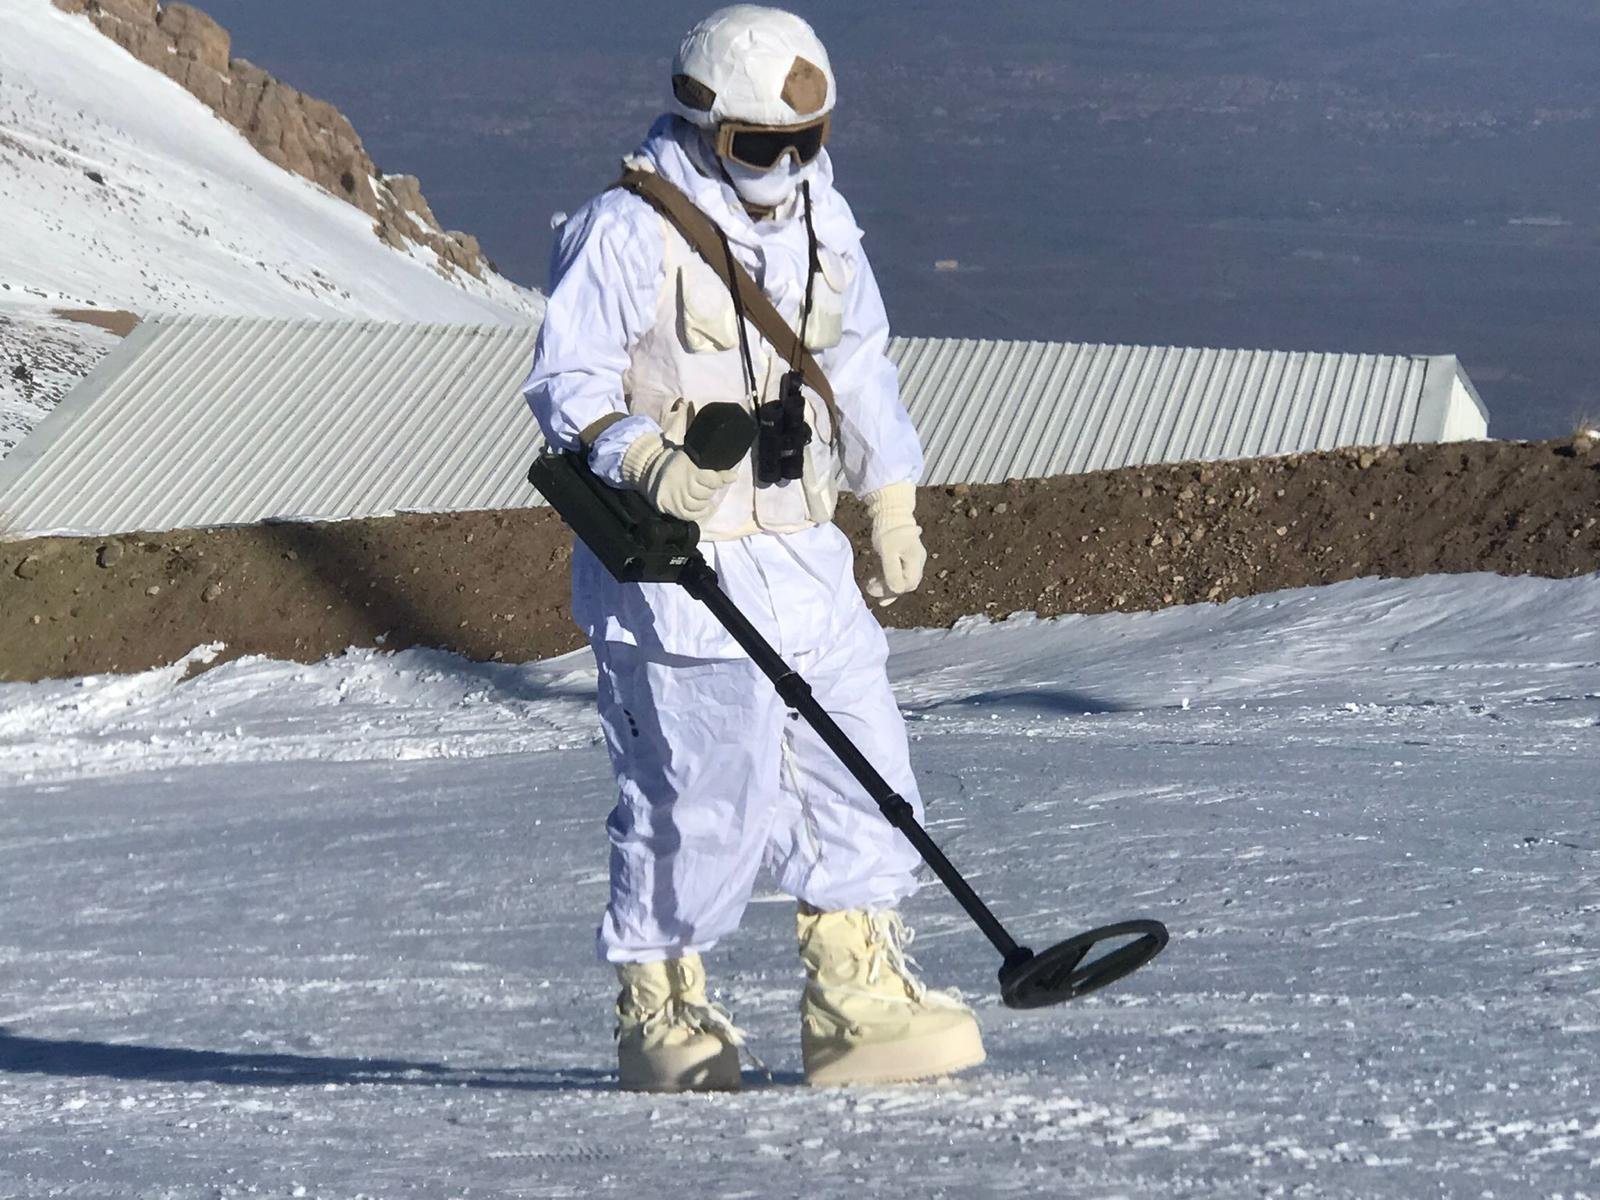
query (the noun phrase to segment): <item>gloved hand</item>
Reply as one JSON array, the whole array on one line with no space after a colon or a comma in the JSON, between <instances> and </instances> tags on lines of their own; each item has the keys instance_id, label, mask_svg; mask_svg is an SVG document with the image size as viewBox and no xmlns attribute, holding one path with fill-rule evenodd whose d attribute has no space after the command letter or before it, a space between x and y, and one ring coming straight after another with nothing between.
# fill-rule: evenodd
<instances>
[{"instance_id":1,"label":"gloved hand","mask_svg":"<svg viewBox=\"0 0 1600 1200\"><path fill-rule=\"evenodd\" d=\"M865 589L882 607L916 589L921 581L927 555L921 539L921 529L914 521L915 485L907 481L888 485L866 495L864 501L872 521L872 544L878 559L878 569L868 577Z\"/></svg>"},{"instance_id":2,"label":"gloved hand","mask_svg":"<svg viewBox=\"0 0 1600 1200\"><path fill-rule=\"evenodd\" d=\"M643 494L658 511L687 520L701 522L715 510L721 490L734 481L738 469L715 470L698 467L684 450L667 442L660 433L645 433L635 439L625 452L621 466L623 481Z\"/></svg>"}]
</instances>

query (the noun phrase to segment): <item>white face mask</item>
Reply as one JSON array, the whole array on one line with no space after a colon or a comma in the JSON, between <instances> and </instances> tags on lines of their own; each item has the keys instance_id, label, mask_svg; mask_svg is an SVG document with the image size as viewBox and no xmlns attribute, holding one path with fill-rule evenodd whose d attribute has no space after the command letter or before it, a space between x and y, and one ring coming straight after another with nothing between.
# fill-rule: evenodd
<instances>
[{"instance_id":1,"label":"white face mask","mask_svg":"<svg viewBox=\"0 0 1600 1200\"><path fill-rule=\"evenodd\" d=\"M761 171L724 159L722 164L741 199L746 203L759 208L776 209L787 203L798 191L802 182L809 181L814 177L816 160L803 166L797 165L792 155L787 155L769 170Z\"/></svg>"}]
</instances>

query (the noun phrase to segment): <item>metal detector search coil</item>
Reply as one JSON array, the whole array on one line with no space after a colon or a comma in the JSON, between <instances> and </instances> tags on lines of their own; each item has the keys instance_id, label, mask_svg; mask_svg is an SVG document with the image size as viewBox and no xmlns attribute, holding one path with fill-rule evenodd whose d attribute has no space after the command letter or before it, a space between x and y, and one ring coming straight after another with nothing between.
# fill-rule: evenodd
<instances>
[{"instance_id":1,"label":"metal detector search coil","mask_svg":"<svg viewBox=\"0 0 1600 1200\"><path fill-rule=\"evenodd\" d=\"M1165 948L1170 937L1165 926L1156 920L1138 919L1093 929L1062 942L1038 955L1026 950L1002 967L999 974L1003 1003L1016 1010L1049 1006L1094 991L1118 980L1147 963ZM1083 961L1098 944L1129 938L1133 939L1087 962Z\"/></svg>"}]
</instances>

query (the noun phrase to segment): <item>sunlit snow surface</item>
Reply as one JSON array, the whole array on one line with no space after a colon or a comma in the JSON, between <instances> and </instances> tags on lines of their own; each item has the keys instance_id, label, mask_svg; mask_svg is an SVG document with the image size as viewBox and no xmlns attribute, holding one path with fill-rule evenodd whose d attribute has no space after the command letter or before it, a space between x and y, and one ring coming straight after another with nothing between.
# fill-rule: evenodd
<instances>
[{"instance_id":1,"label":"sunlit snow surface","mask_svg":"<svg viewBox=\"0 0 1600 1200\"><path fill-rule=\"evenodd\" d=\"M475 665L442 653L354 654L311 667L247 659L182 682L184 670L0 688L0 1195L421 1197L626 1195L745 1196L1600 1196L1600 577L1561 582L1473 577L1345 585L1146 615L1027 620L892 635L896 681L937 836L1016 932L1037 945L1124 915L1156 915L1174 931L1168 953L1122 985L1064 1008L1015 1014L996 1001L993 952L936 885L909 905L926 974L976 1000L991 1056L985 1068L943 1085L826 1093L799 1087L791 905L762 892L739 935L711 955L711 975L773 1073L736 1097L638 1097L613 1090L609 972L591 960L591 932L605 894L603 819L612 785L589 705L594 674L583 654L528 667Z\"/></svg>"},{"instance_id":2,"label":"sunlit snow surface","mask_svg":"<svg viewBox=\"0 0 1600 1200\"><path fill-rule=\"evenodd\" d=\"M12 301L130 309L137 312L202 312L309 317L356 316L400 320L504 324L541 313L543 300L495 275L484 283L462 275L449 283L435 271L432 252L410 256L390 250L373 235L371 217L263 158L243 137L182 88L122 50L81 17L61 13L46 0L6 0L0 51L0 213L7 227L0 243L0 296Z\"/></svg>"}]
</instances>

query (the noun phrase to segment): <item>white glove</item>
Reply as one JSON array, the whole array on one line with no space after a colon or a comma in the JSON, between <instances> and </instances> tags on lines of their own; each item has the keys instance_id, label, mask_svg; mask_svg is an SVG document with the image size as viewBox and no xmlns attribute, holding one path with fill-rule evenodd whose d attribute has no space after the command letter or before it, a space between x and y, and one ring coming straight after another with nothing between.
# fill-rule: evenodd
<instances>
[{"instance_id":1,"label":"white glove","mask_svg":"<svg viewBox=\"0 0 1600 1200\"><path fill-rule=\"evenodd\" d=\"M645 433L636 438L623 455L621 467L622 477L627 484L643 494L659 512L700 523L716 509L722 489L734 482L738 469L714 470L697 466L683 449L669 444L661 434Z\"/></svg>"},{"instance_id":2,"label":"white glove","mask_svg":"<svg viewBox=\"0 0 1600 1200\"><path fill-rule=\"evenodd\" d=\"M865 590L883 607L920 586L927 555L921 539L921 531L913 517L916 495L914 483L906 481L885 486L864 496L864 501L872 521L872 544L878 559L878 568L866 581Z\"/></svg>"}]
</instances>

